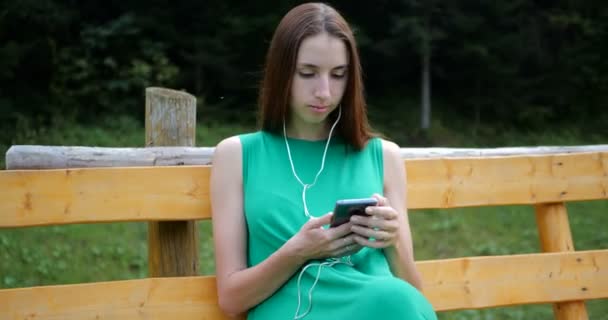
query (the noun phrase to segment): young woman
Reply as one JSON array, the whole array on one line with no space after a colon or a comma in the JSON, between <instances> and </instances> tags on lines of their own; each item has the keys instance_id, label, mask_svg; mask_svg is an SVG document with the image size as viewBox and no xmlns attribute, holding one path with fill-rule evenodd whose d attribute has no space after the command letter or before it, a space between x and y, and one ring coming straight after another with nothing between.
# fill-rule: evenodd
<instances>
[{"instance_id":1,"label":"young woman","mask_svg":"<svg viewBox=\"0 0 608 320\"><path fill-rule=\"evenodd\" d=\"M368 126L359 58L352 31L340 14L326 4L308 3L296 7L286 14L276 29L267 55L259 102L263 130L229 138L218 144L214 155L211 179L211 194L219 306L229 315L248 313L248 319L420 319L437 319L432 307L420 292L421 280L415 265L411 235L406 210L406 175L397 145L374 136ZM378 202L377 206L367 208L365 216L353 216L349 222L336 227L328 228L336 200L374 196Z\"/></svg>"}]
</instances>

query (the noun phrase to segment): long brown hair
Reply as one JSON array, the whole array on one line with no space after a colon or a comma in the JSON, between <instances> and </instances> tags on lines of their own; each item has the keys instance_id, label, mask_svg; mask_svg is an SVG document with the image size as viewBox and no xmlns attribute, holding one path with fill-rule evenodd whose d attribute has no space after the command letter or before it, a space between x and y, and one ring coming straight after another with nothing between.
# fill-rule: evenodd
<instances>
[{"instance_id":1,"label":"long brown hair","mask_svg":"<svg viewBox=\"0 0 608 320\"><path fill-rule=\"evenodd\" d=\"M337 134L357 150L361 150L372 135L367 117L360 61L355 39L351 28L341 15L334 8L322 3L307 3L298 6L289 11L280 22L274 34L267 53L263 79L260 88L259 99L260 119L263 130L276 133L281 132L284 119L289 119L289 107L293 75L296 67L298 50L303 39L324 32L343 41L349 54L348 74L347 84L341 101L342 115L337 127ZM332 121L337 118L337 108L328 117Z\"/></svg>"}]
</instances>

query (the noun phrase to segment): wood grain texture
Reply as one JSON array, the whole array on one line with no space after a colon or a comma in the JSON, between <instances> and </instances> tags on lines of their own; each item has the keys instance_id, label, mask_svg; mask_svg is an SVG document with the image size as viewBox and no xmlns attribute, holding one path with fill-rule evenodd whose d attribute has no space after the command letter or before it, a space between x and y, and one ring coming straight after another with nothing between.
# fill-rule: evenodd
<instances>
[{"instance_id":1,"label":"wood grain texture","mask_svg":"<svg viewBox=\"0 0 608 320\"><path fill-rule=\"evenodd\" d=\"M567 210L565 203L561 202L562 203L554 203L540 204L535 206L535 212L541 247L543 252L554 252L573 251L575 250L572 237Z\"/></svg>"},{"instance_id":2,"label":"wood grain texture","mask_svg":"<svg viewBox=\"0 0 608 320\"><path fill-rule=\"evenodd\" d=\"M417 262L424 279L424 292L437 311L484 308L525 304L565 302L571 300L608 298L608 250L487 257L477 257ZM197 277L159 278L58 286L51 286L0 290L0 319L111 319L115 320L124 319L229 319L218 309L215 278L211 276Z\"/></svg>"},{"instance_id":3,"label":"wood grain texture","mask_svg":"<svg viewBox=\"0 0 608 320\"><path fill-rule=\"evenodd\" d=\"M214 147L157 147L135 148L115 148L72 146L48 146L26 145L16 145L10 147L6 154L6 170L41 169L87 168L98 167L125 167L158 166L199 165L210 165Z\"/></svg>"},{"instance_id":4,"label":"wood grain texture","mask_svg":"<svg viewBox=\"0 0 608 320\"><path fill-rule=\"evenodd\" d=\"M148 276L153 277L188 276L199 274L198 245L198 229L196 225L196 221L167 221L163 222L148 222L148 265L149 271Z\"/></svg>"},{"instance_id":5,"label":"wood grain texture","mask_svg":"<svg viewBox=\"0 0 608 320\"><path fill-rule=\"evenodd\" d=\"M504 256L463 258L420 262L416 263L424 279L424 293L438 311L469 309L540 303L552 303L581 300L608 298L608 249L576 252L532 254Z\"/></svg>"},{"instance_id":6,"label":"wood grain texture","mask_svg":"<svg viewBox=\"0 0 608 320\"><path fill-rule=\"evenodd\" d=\"M210 211L208 181L209 170L203 167L146 167L142 168L110 168L27 171L0 171L0 217L0 226L8 227L103 222L196 219L208 217Z\"/></svg>"},{"instance_id":7,"label":"wood grain texture","mask_svg":"<svg viewBox=\"0 0 608 320\"><path fill-rule=\"evenodd\" d=\"M582 154L495 157L485 158L423 159L407 160L405 165L408 173L408 190L409 208L445 208L518 204L532 204L583 200L608 199L608 153L580 153Z\"/></svg>"},{"instance_id":8,"label":"wood grain texture","mask_svg":"<svg viewBox=\"0 0 608 320\"><path fill-rule=\"evenodd\" d=\"M146 146L152 146L156 147L167 146L177 146L192 147L195 145L196 115L196 97L183 91L179 91L162 88L146 88L146 113L145 118Z\"/></svg>"},{"instance_id":9,"label":"wood grain texture","mask_svg":"<svg viewBox=\"0 0 608 320\"><path fill-rule=\"evenodd\" d=\"M542 252L570 252L575 250L570 227L568 215L565 203L550 203L548 204L540 204L535 206L535 212ZM557 320L584 320L589 319L584 301L572 301L570 302L558 303L553 305L554 315Z\"/></svg>"},{"instance_id":10,"label":"wood grain texture","mask_svg":"<svg viewBox=\"0 0 608 320\"><path fill-rule=\"evenodd\" d=\"M91 168L79 169L37 170L20 170L0 171L0 227L7 227L94 222L210 219L209 188L210 166L175 166L167 167ZM608 199L608 156L604 153L577 154L525 157L505 157L474 159L427 159L407 160L405 164L408 170L408 205L409 209L432 208L446 208L516 204L536 204L569 201Z\"/></svg>"},{"instance_id":11,"label":"wood grain texture","mask_svg":"<svg viewBox=\"0 0 608 320\"><path fill-rule=\"evenodd\" d=\"M45 319L52 320L110 319L114 320L141 319L149 320L198 319L232 319L222 313L217 304L215 277L201 277L154 278L135 280L69 285L36 287L28 288L0 290L0 319L13 320L41 320Z\"/></svg>"},{"instance_id":12,"label":"wood grain texture","mask_svg":"<svg viewBox=\"0 0 608 320\"><path fill-rule=\"evenodd\" d=\"M196 98L185 92L161 88L146 88L146 120L145 124L146 140L146 147L173 146L184 146L191 147L195 146L196 128ZM148 259L149 275L153 277L166 276L186 276L198 274L198 234L195 221L149 221L148 226ZM177 207L175 212L179 212Z\"/></svg>"},{"instance_id":13,"label":"wood grain texture","mask_svg":"<svg viewBox=\"0 0 608 320\"><path fill-rule=\"evenodd\" d=\"M6 169L12 170L27 169L52 169L98 167L164 166L181 165L210 165L215 148L213 146L205 147L162 147L140 148L122 148L75 146L14 145L6 152ZM430 158L477 158L503 156L529 156L536 155L602 152L608 152L608 145L590 145L586 146L555 146L492 148L401 148L401 156L405 159Z\"/></svg>"}]
</instances>

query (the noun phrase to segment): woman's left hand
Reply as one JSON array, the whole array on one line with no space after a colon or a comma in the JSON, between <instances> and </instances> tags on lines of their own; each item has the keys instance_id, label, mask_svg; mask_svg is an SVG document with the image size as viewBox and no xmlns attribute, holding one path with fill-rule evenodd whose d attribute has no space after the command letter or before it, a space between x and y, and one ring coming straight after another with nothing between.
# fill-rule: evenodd
<instances>
[{"instance_id":1,"label":"woman's left hand","mask_svg":"<svg viewBox=\"0 0 608 320\"><path fill-rule=\"evenodd\" d=\"M365 212L367 216L356 215L352 216L350 220L353 224L351 231L356 234L355 241L360 245L375 248L386 248L394 245L397 239L400 226L399 213L395 209L390 206L388 199L377 194L372 195L378 200L378 205L367 207Z\"/></svg>"}]
</instances>

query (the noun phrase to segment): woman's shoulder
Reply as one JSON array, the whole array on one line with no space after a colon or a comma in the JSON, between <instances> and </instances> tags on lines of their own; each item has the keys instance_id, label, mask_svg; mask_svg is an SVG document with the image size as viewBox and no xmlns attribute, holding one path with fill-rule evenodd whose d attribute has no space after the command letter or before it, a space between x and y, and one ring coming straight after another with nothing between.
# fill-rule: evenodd
<instances>
[{"instance_id":1,"label":"woman's shoulder","mask_svg":"<svg viewBox=\"0 0 608 320\"><path fill-rule=\"evenodd\" d=\"M261 131L257 131L255 132L251 132L234 135L223 139L216 146L216 151L225 152L233 152L237 150L242 148L244 144L248 144L253 142L262 138L263 132Z\"/></svg>"},{"instance_id":2,"label":"woman's shoulder","mask_svg":"<svg viewBox=\"0 0 608 320\"><path fill-rule=\"evenodd\" d=\"M239 158L240 160L240 155L242 151L241 141L238 135L236 135L224 139L217 144L214 151L213 156L213 163L217 163L219 160Z\"/></svg>"},{"instance_id":3,"label":"woman's shoulder","mask_svg":"<svg viewBox=\"0 0 608 320\"><path fill-rule=\"evenodd\" d=\"M386 138L378 136L370 138L367 143L364 149L368 149L375 150L374 152L381 152L385 156L400 156L400 147L394 142L386 139Z\"/></svg>"},{"instance_id":4,"label":"woman's shoulder","mask_svg":"<svg viewBox=\"0 0 608 320\"><path fill-rule=\"evenodd\" d=\"M381 144L383 152L388 155L393 156L400 156L400 148L395 142L382 138L376 138L374 139L378 139Z\"/></svg>"},{"instance_id":5,"label":"woman's shoulder","mask_svg":"<svg viewBox=\"0 0 608 320\"><path fill-rule=\"evenodd\" d=\"M263 141L268 134L263 131L257 131L253 132L249 132L235 135L224 139L217 144L215 148L215 154L219 154L220 156L239 157L244 153L247 153L247 150L254 148L258 144Z\"/></svg>"},{"instance_id":6,"label":"woman's shoulder","mask_svg":"<svg viewBox=\"0 0 608 320\"><path fill-rule=\"evenodd\" d=\"M385 169L388 169L396 167L402 166L403 162L401 155L401 148L395 142L382 138L376 138L381 147L384 165Z\"/></svg>"}]
</instances>

